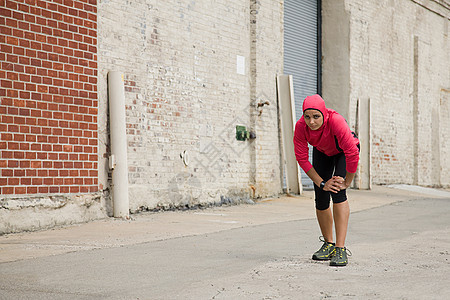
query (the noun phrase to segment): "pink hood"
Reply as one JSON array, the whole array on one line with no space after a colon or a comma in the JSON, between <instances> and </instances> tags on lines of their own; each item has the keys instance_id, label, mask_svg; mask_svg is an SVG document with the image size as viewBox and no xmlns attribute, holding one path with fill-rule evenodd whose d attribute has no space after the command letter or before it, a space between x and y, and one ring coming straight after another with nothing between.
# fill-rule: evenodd
<instances>
[{"instance_id":1,"label":"pink hood","mask_svg":"<svg viewBox=\"0 0 450 300\"><path fill-rule=\"evenodd\" d=\"M302 108L303 112L308 109L312 109L317 110L322 113L322 114L324 118L324 122L325 124L328 119L328 110L325 105L325 103L321 96L316 94L316 95L311 96L307 96L304 100Z\"/></svg>"},{"instance_id":2,"label":"pink hood","mask_svg":"<svg viewBox=\"0 0 450 300\"><path fill-rule=\"evenodd\" d=\"M300 166L306 172L312 168L308 155L308 143L313 146L326 155L332 156L344 151L346 159L347 171L351 173L355 173L359 159L359 151L357 147L359 140L353 134L344 118L334 110L326 108L325 103L320 95L307 96L303 103L303 111L310 109L315 109L322 113L324 120L323 125L317 130L312 130L306 125L303 115L298 121L295 126L294 141L295 155Z\"/></svg>"}]
</instances>

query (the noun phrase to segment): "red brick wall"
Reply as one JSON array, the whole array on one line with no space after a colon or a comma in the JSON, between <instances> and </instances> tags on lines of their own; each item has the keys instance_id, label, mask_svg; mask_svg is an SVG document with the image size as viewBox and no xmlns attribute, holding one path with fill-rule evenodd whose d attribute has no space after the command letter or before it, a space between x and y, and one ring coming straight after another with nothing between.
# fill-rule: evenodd
<instances>
[{"instance_id":1,"label":"red brick wall","mask_svg":"<svg viewBox=\"0 0 450 300\"><path fill-rule=\"evenodd\" d=\"M0 43L1 49L0 60L1 64L0 117L0 194L73 193L82 193L99 191L98 181L97 110L98 105L97 88L97 9L96 0L0 0Z\"/></svg>"}]
</instances>

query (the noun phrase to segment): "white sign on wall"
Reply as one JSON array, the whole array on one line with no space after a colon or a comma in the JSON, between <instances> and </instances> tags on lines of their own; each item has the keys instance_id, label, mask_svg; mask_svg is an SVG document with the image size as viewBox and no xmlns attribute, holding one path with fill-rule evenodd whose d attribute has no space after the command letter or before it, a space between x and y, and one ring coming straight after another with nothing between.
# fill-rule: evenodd
<instances>
[{"instance_id":1,"label":"white sign on wall","mask_svg":"<svg viewBox=\"0 0 450 300\"><path fill-rule=\"evenodd\" d=\"M245 75L245 57L243 56L237 55L236 64L237 62L237 74L244 75Z\"/></svg>"}]
</instances>

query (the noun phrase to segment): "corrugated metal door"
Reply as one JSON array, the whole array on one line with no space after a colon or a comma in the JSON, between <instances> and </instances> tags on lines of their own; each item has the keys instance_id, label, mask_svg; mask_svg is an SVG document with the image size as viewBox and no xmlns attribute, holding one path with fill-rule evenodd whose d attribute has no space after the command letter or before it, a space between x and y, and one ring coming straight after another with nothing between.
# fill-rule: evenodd
<instances>
[{"instance_id":1,"label":"corrugated metal door","mask_svg":"<svg viewBox=\"0 0 450 300\"><path fill-rule=\"evenodd\" d=\"M320 43L320 0L284 0L284 74L293 75L293 80L295 103L296 117L298 121L302 114L302 103L304 98L309 95L320 93L320 67L319 63ZM302 179L303 188L313 188L313 183L301 169ZM312 154L312 149L310 149L310 157Z\"/></svg>"}]
</instances>

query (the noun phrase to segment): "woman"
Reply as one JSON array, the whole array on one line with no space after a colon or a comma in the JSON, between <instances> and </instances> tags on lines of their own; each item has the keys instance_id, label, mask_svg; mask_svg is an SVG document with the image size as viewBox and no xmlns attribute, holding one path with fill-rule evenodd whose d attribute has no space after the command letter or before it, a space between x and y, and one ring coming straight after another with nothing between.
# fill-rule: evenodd
<instances>
[{"instance_id":1,"label":"woman","mask_svg":"<svg viewBox=\"0 0 450 300\"><path fill-rule=\"evenodd\" d=\"M334 110L326 108L324 100L319 95L307 96L303 103L303 115L295 125L294 144L296 158L300 166L314 183L316 214L323 238L323 246L313 254L313 260L331 260L330 266L345 266L348 262L345 242L350 211L346 194L346 190L350 185L355 175L359 159L359 140L351 131L344 118ZM308 143L313 146L313 165L308 161ZM336 233L336 243L333 238L333 219ZM330 194L333 202L333 212L330 207Z\"/></svg>"}]
</instances>

